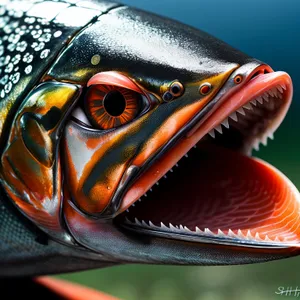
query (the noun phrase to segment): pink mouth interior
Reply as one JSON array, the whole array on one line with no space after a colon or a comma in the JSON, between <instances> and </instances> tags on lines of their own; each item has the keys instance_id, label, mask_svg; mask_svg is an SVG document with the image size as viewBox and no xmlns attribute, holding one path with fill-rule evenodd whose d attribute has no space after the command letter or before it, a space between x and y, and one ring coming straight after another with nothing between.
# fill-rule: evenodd
<instances>
[{"instance_id":1,"label":"pink mouth interior","mask_svg":"<svg viewBox=\"0 0 300 300\"><path fill-rule=\"evenodd\" d=\"M166 225L170 223L174 226L185 226L194 232L196 227L203 231L207 229L216 234L220 230L225 234L229 234L229 230L238 235L239 229L245 237L250 234L256 240L269 238L271 240L281 242L298 242L300 238L299 225L300 227L299 200L295 193L294 187L285 176L268 164L221 147L203 145L191 151L189 158L182 161L179 166L173 173L169 174L166 180L160 181L160 185L153 189L152 195L130 208L127 218L137 218L160 226L161 222Z\"/></svg>"}]
</instances>

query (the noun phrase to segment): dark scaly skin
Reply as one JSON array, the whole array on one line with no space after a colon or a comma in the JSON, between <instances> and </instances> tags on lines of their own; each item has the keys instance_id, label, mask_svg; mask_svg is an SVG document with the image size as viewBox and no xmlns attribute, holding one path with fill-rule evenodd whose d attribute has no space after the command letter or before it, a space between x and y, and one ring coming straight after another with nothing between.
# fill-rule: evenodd
<instances>
[{"instance_id":1,"label":"dark scaly skin","mask_svg":"<svg viewBox=\"0 0 300 300\"><path fill-rule=\"evenodd\" d=\"M24 158L34 135L30 130L32 124L57 129L61 124L74 134L65 133L64 146L75 149L80 148L80 140L91 134L73 122L65 123L65 116L69 115L69 107L59 109L62 119L55 120L55 116L37 112L33 109L29 111L29 122L22 119L27 104L38 100L38 93L45 88L45 95L49 95L56 88L62 87L77 90L66 101L75 103L91 77L100 72L115 70L136 80L155 97L171 82L178 78L187 88L188 97L183 97L183 101L159 106L136 124L131 124L126 127L126 135L120 134L117 145L113 144L102 158L95 166L102 170L100 180L109 176L113 166L117 162L127 163L139 150L145 147L147 139L155 134L158 129L164 128L164 121L176 112L191 104L199 94L198 88L201 82L213 78L218 78L216 89L220 89L225 82L236 69L244 65L246 76L263 63L244 54L200 31L160 17L116 4L103 1L90 1L91 15L84 24L77 26L65 25L63 17L58 23L32 20L25 15L18 14L5 18L9 11L3 6L1 19L8 27L0 33L2 55L0 97L2 97L1 106L1 136L2 168L6 162L16 167L18 162L9 161L20 150L19 156ZM55 208L65 216L56 215L50 227L34 218L39 214L21 210L18 203L22 189L13 185L4 167L2 183L5 189L1 191L0 223L0 253L1 261L0 276L33 275L88 269L114 264L135 262L165 264L233 264L259 262L294 255L275 251L264 252L257 250L243 251L239 248L214 245L199 245L191 242L173 241L157 237L142 236L126 232L114 225L113 218L117 212L120 199L108 199L110 204L106 210L100 212L92 206L85 206L76 198L77 209L65 202L63 212L59 202ZM8 38L12 30L19 34L19 29L25 31L15 49L11 48ZM94 172L84 186L87 191L97 183L99 172ZM148 41L156 35L164 42L159 50L153 49ZM57 14L77 6L60 0L65 5ZM40 162L49 161L31 149L31 153ZM91 60L97 53L101 53L100 64ZM27 129L25 136L21 134L22 126L15 126L20 121ZM63 160L69 159L76 164L76 160L71 153L69 157L63 155ZM137 46L139 42L149 52L142 52ZM34 170L28 169L29 179L34 177ZM135 36L134 43L127 43L129 36ZM41 110L48 109L48 103L43 103ZM103 133L95 132L95 137L100 139ZM27 147L22 150L22 141L27 142ZM170 47L174 47L173 55L169 55ZM63 200L70 200L66 192ZM118 186L114 186L116 193L120 192ZM55 139L50 140L58 148ZM211 100L210 107L217 103ZM82 12L82 17L90 14ZM116 26L111 26L111 19ZM40 113L44 118L39 119ZM23 29L24 21L27 25Z\"/></svg>"},{"instance_id":2,"label":"dark scaly skin","mask_svg":"<svg viewBox=\"0 0 300 300\"><path fill-rule=\"evenodd\" d=\"M18 11L17 3L14 7L17 13L10 17L6 6L0 6L1 23L0 38L0 56L1 82L0 86L1 108L1 144L3 149L11 123L14 114L28 92L35 86L63 48L67 45L70 38L81 30L82 26L72 27L63 24L46 21L41 18L27 18L25 9L23 13ZM16 210L11 204L1 187L0 210L0 249L1 265L0 276L17 276L19 267L13 267L21 264L25 274L40 274L39 262L45 265L45 270L41 273L57 273L61 264L64 271L71 271L77 269L95 268L104 265L99 260L99 255L95 255L96 262L86 257L82 251L64 246L51 239L37 228ZM95 15L100 15L118 5L101 0L99 4L99 12L95 12ZM29 1L29 8L35 4L44 1ZM18 40L8 39L14 32ZM32 46L37 44L40 49L36 51ZM12 69L9 73L10 62L14 64ZM65 1L67 7L72 5Z\"/></svg>"}]
</instances>

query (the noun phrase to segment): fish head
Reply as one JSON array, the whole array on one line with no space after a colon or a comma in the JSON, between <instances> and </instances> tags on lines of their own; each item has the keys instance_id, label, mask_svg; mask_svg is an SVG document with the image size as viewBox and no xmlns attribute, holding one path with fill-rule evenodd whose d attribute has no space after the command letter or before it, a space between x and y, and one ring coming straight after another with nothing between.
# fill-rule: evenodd
<instances>
[{"instance_id":1,"label":"fish head","mask_svg":"<svg viewBox=\"0 0 300 300\"><path fill-rule=\"evenodd\" d=\"M103 255L112 261L175 264L230 264L256 262L296 255L300 236L299 227L299 192L286 176L264 161L251 157L252 150L258 148L260 143L266 144L283 120L291 103L293 91L291 78L284 72L274 72L270 66L239 51L206 33L174 21L133 9L123 7L111 11L80 32L60 55L43 79L43 83L52 82L80 87L80 96L65 98L71 102L65 117L60 119L61 124L55 157L58 167L54 170L61 187L59 210L65 224L64 229L75 244ZM35 218L32 213L31 217L38 226L42 221L40 216ZM43 226L51 236L50 228L45 221ZM45 204L41 210L50 209Z\"/></svg>"}]
</instances>

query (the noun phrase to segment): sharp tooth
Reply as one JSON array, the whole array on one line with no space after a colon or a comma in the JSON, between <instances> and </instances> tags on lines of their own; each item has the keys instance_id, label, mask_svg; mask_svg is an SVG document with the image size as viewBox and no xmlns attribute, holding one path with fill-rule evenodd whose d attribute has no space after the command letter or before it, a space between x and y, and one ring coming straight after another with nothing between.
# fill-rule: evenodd
<instances>
[{"instance_id":1,"label":"sharp tooth","mask_svg":"<svg viewBox=\"0 0 300 300\"><path fill-rule=\"evenodd\" d=\"M131 224L133 223L126 217L125 218L125 222Z\"/></svg>"},{"instance_id":2,"label":"sharp tooth","mask_svg":"<svg viewBox=\"0 0 300 300\"><path fill-rule=\"evenodd\" d=\"M266 94L262 94L264 95L262 96L265 101L268 102L269 102L269 98L268 94L264 93Z\"/></svg>"},{"instance_id":3,"label":"sharp tooth","mask_svg":"<svg viewBox=\"0 0 300 300\"><path fill-rule=\"evenodd\" d=\"M260 144L259 140L256 139L253 145L253 148L257 151L259 151L259 144Z\"/></svg>"},{"instance_id":4,"label":"sharp tooth","mask_svg":"<svg viewBox=\"0 0 300 300\"><path fill-rule=\"evenodd\" d=\"M283 90L281 86L277 86L277 90L278 89L280 93L283 93Z\"/></svg>"},{"instance_id":5,"label":"sharp tooth","mask_svg":"<svg viewBox=\"0 0 300 300\"><path fill-rule=\"evenodd\" d=\"M250 101L251 104L255 106L257 106L257 101L258 100L254 99Z\"/></svg>"},{"instance_id":6,"label":"sharp tooth","mask_svg":"<svg viewBox=\"0 0 300 300\"><path fill-rule=\"evenodd\" d=\"M275 96L272 90L269 90L268 92L271 97L274 97Z\"/></svg>"},{"instance_id":7,"label":"sharp tooth","mask_svg":"<svg viewBox=\"0 0 300 300\"><path fill-rule=\"evenodd\" d=\"M218 231L217 235L220 237L226 237L226 236L223 232L222 230L218 229Z\"/></svg>"},{"instance_id":8,"label":"sharp tooth","mask_svg":"<svg viewBox=\"0 0 300 300\"><path fill-rule=\"evenodd\" d=\"M268 137L266 134L262 139L261 141L264 146L267 146L267 144L268 140L267 142Z\"/></svg>"},{"instance_id":9,"label":"sharp tooth","mask_svg":"<svg viewBox=\"0 0 300 300\"><path fill-rule=\"evenodd\" d=\"M276 236L275 240L276 242L280 242L279 238Z\"/></svg>"},{"instance_id":10,"label":"sharp tooth","mask_svg":"<svg viewBox=\"0 0 300 300\"><path fill-rule=\"evenodd\" d=\"M285 91L286 89L286 88L285 84L282 84L281 86Z\"/></svg>"},{"instance_id":11,"label":"sharp tooth","mask_svg":"<svg viewBox=\"0 0 300 300\"><path fill-rule=\"evenodd\" d=\"M238 237L239 237L243 239L245 238L241 230L239 228L237 233Z\"/></svg>"},{"instance_id":12,"label":"sharp tooth","mask_svg":"<svg viewBox=\"0 0 300 300\"><path fill-rule=\"evenodd\" d=\"M277 87L273 88L272 87L272 92L273 92L276 98L278 98L278 90L275 88Z\"/></svg>"},{"instance_id":13,"label":"sharp tooth","mask_svg":"<svg viewBox=\"0 0 300 300\"><path fill-rule=\"evenodd\" d=\"M230 237L231 237L235 238L236 236L234 232L230 229L228 230L228 234L226 234Z\"/></svg>"},{"instance_id":14,"label":"sharp tooth","mask_svg":"<svg viewBox=\"0 0 300 300\"><path fill-rule=\"evenodd\" d=\"M214 235L213 232L212 232L207 228L205 228L204 231L204 233L210 235Z\"/></svg>"},{"instance_id":15,"label":"sharp tooth","mask_svg":"<svg viewBox=\"0 0 300 300\"><path fill-rule=\"evenodd\" d=\"M272 132L268 134L268 136L272 141L274 138L274 133Z\"/></svg>"},{"instance_id":16,"label":"sharp tooth","mask_svg":"<svg viewBox=\"0 0 300 300\"><path fill-rule=\"evenodd\" d=\"M134 203L130 206L135 207L135 203Z\"/></svg>"},{"instance_id":17,"label":"sharp tooth","mask_svg":"<svg viewBox=\"0 0 300 300\"><path fill-rule=\"evenodd\" d=\"M283 99L283 97L281 93L278 93L278 97L279 99Z\"/></svg>"},{"instance_id":18,"label":"sharp tooth","mask_svg":"<svg viewBox=\"0 0 300 300\"><path fill-rule=\"evenodd\" d=\"M162 229L166 230L170 230L169 229L166 225L163 225L165 224L161 222L160 224Z\"/></svg>"},{"instance_id":19,"label":"sharp tooth","mask_svg":"<svg viewBox=\"0 0 300 300\"><path fill-rule=\"evenodd\" d=\"M214 129L210 131L209 134L212 138L215 138L215 133Z\"/></svg>"},{"instance_id":20,"label":"sharp tooth","mask_svg":"<svg viewBox=\"0 0 300 300\"><path fill-rule=\"evenodd\" d=\"M178 231L179 230L170 223L169 224L170 229L174 231Z\"/></svg>"},{"instance_id":21,"label":"sharp tooth","mask_svg":"<svg viewBox=\"0 0 300 300\"><path fill-rule=\"evenodd\" d=\"M222 122L222 126L223 125L227 128L229 128L229 124L228 119L226 119Z\"/></svg>"},{"instance_id":22,"label":"sharp tooth","mask_svg":"<svg viewBox=\"0 0 300 300\"><path fill-rule=\"evenodd\" d=\"M201 230L196 226L195 230L196 228L195 232L196 230L196 233L201 234L203 234L203 231Z\"/></svg>"},{"instance_id":23,"label":"sharp tooth","mask_svg":"<svg viewBox=\"0 0 300 300\"><path fill-rule=\"evenodd\" d=\"M170 169L170 172L173 172L173 169Z\"/></svg>"},{"instance_id":24,"label":"sharp tooth","mask_svg":"<svg viewBox=\"0 0 300 300\"><path fill-rule=\"evenodd\" d=\"M149 227L149 226L143 219L141 223L143 224L141 225L145 227Z\"/></svg>"},{"instance_id":25,"label":"sharp tooth","mask_svg":"<svg viewBox=\"0 0 300 300\"><path fill-rule=\"evenodd\" d=\"M260 237L258 232L256 232L255 237L256 240L261 241L262 240L261 237Z\"/></svg>"},{"instance_id":26,"label":"sharp tooth","mask_svg":"<svg viewBox=\"0 0 300 300\"><path fill-rule=\"evenodd\" d=\"M219 125L215 127L215 131L216 129L221 135L223 133L221 125Z\"/></svg>"},{"instance_id":27,"label":"sharp tooth","mask_svg":"<svg viewBox=\"0 0 300 300\"><path fill-rule=\"evenodd\" d=\"M250 230L248 230L246 236L247 239L253 239L252 235L251 234Z\"/></svg>"},{"instance_id":28,"label":"sharp tooth","mask_svg":"<svg viewBox=\"0 0 300 300\"><path fill-rule=\"evenodd\" d=\"M149 226L152 227L156 228L158 226L154 225L150 220L149 222Z\"/></svg>"},{"instance_id":29,"label":"sharp tooth","mask_svg":"<svg viewBox=\"0 0 300 300\"><path fill-rule=\"evenodd\" d=\"M180 230L185 231L184 227L182 226L184 225L181 225L179 226Z\"/></svg>"},{"instance_id":30,"label":"sharp tooth","mask_svg":"<svg viewBox=\"0 0 300 300\"><path fill-rule=\"evenodd\" d=\"M127 209L126 212L129 212L129 209Z\"/></svg>"},{"instance_id":31,"label":"sharp tooth","mask_svg":"<svg viewBox=\"0 0 300 300\"><path fill-rule=\"evenodd\" d=\"M143 200L140 199L137 201L141 202Z\"/></svg>"},{"instance_id":32,"label":"sharp tooth","mask_svg":"<svg viewBox=\"0 0 300 300\"><path fill-rule=\"evenodd\" d=\"M236 111L243 115L245 115L245 111L244 111L243 107L240 108Z\"/></svg>"},{"instance_id":33,"label":"sharp tooth","mask_svg":"<svg viewBox=\"0 0 300 300\"><path fill-rule=\"evenodd\" d=\"M233 112L229 117L235 121L237 122L238 120L237 113L235 112Z\"/></svg>"},{"instance_id":34,"label":"sharp tooth","mask_svg":"<svg viewBox=\"0 0 300 300\"><path fill-rule=\"evenodd\" d=\"M176 167L179 167L178 163L176 163Z\"/></svg>"},{"instance_id":35,"label":"sharp tooth","mask_svg":"<svg viewBox=\"0 0 300 300\"><path fill-rule=\"evenodd\" d=\"M188 158L188 154L186 152L185 157Z\"/></svg>"},{"instance_id":36,"label":"sharp tooth","mask_svg":"<svg viewBox=\"0 0 300 300\"><path fill-rule=\"evenodd\" d=\"M197 145L192 146L195 148L197 148Z\"/></svg>"},{"instance_id":37,"label":"sharp tooth","mask_svg":"<svg viewBox=\"0 0 300 300\"><path fill-rule=\"evenodd\" d=\"M167 177L168 176L164 175L164 178L167 179Z\"/></svg>"},{"instance_id":38,"label":"sharp tooth","mask_svg":"<svg viewBox=\"0 0 300 300\"><path fill-rule=\"evenodd\" d=\"M156 182L156 185L159 185L159 182Z\"/></svg>"},{"instance_id":39,"label":"sharp tooth","mask_svg":"<svg viewBox=\"0 0 300 300\"><path fill-rule=\"evenodd\" d=\"M136 218L135 219L135 224L140 225L138 226L142 226L141 222Z\"/></svg>"},{"instance_id":40,"label":"sharp tooth","mask_svg":"<svg viewBox=\"0 0 300 300\"><path fill-rule=\"evenodd\" d=\"M263 104L263 100L262 96L259 96L259 98L258 96L256 100L261 104Z\"/></svg>"},{"instance_id":41,"label":"sharp tooth","mask_svg":"<svg viewBox=\"0 0 300 300\"><path fill-rule=\"evenodd\" d=\"M145 193L144 196L147 197L147 193Z\"/></svg>"},{"instance_id":42,"label":"sharp tooth","mask_svg":"<svg viewBox=\"0 0 300 300\"><path fill-rule=\"evenodd\" d=\"M268 236L267 234L265 237L265 241L273 242L273 240L271 240Z\"/></svg>"},{"instance_id":43,"label":"sharp tooth","mask_svg":"<svg viewBox=\"0 0 300 300\"><path fill-rule=\"evenodd\" d=\"M150 192L154 191L152 190L154 189L150 188Z\"/></svg>"},{"instance_id":44,"label":"sharp tooth","mask_svg":"<svg viewBox=\"0 0 300 300\"><path fill-rule=\"evenodd\" d=\"M185 231L190 232L192 232L188 227L184 226Z\"/></svg>"},{"instance_id":45,"label":"sharp tooth","mask_svg":"<svg viewBox=\"0 0 300 300\"><path fill-rule=\"evenodd\" d=\"M252 110L252 106L248 103L247 102L244 106L243 104L243 108L245 108L249 110Z\"/></svg>"}]
</instances>

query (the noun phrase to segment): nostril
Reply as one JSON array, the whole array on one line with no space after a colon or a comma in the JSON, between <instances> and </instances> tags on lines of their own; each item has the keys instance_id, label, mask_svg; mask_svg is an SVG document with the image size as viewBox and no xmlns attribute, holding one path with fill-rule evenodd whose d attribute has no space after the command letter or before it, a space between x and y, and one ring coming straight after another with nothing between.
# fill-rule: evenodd
<instances>
[{"instance_id":1,"label":"nostril","mask_svg":"<svg viewBox=\"0 0 300 300\"><path fill-rule=\"evenodd\" d=\"M260 69L256 72L250 77L249 81L260 75L269 73L269 71L267 69L263 68L264 69Z\"/></svg>"}]
</instances>

